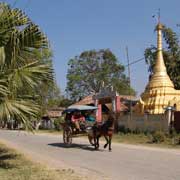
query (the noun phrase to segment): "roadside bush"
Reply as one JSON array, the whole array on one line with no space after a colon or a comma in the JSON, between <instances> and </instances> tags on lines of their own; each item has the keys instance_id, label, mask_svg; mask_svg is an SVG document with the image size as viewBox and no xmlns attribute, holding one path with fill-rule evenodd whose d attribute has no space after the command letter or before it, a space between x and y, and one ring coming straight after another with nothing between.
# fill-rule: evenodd
<instances>
[{"instance_id":1,"label":"roadside bush","mask_svg":"<svg viewBox=\"0 0 180 180\"><path fill-rule=\"evenodd\" d=\"M172 138L176 137L177 136L177 132L176 132L175 128L172 127L169 131L169 137Z\"/></svg>"},{"instance_id":2,"label":"roadside bush","mask_svg":"<svg viewBox=\"0 0 180 180\"><path fill-rule=\"evenodd\" d=\"M132 133L137 134L142 134L142 131L140 129L136 128L136 129L132 131Z\"/></svg>"},{"instance_id":3,"label":"roadside bush","mask_svg":"<svg viewBox=\"0 0 180 180\"><path fill-rule=\"evenodd\" d=\"M180 145L180 135L178 134L176 138L176 144L179 145Z\"/></svg>"},{"instance_id":4,"label":"roadside bush","mask_svg":"<svg viewBox=\"0 0 180 180\"><path fill-rule=\"evenodd\" d=\"M63 118L62 116L54 120L54 124L55 130L56 130L60 131L62 128L60 124L61 123L65 122L64 121L64 116Z\"/></svg>"},{"instance_id":5,"label":"roadside bush","mask_svg":"<svg viewBox=\"0 0 180 180\"><path fill-rule=\"evenodd\" d=\"M152 136L152 141L151 139L152 143L160 143L165 141L166 139L166 138L165 134L161 131L157 131L153 133Z\"/></svg>"},{"instance_id":6,"label":"roadside bush","mask_svg":"<svg viewBox=\"0 0 180 180\"><path fill-rule=\"evenodd\" d=\"M180 145L180 134L176 132L175 128L171 128L169 132L168 137L171 141L171 144L174 145Z\"/></svg>"},{"instance_id":7,"label":"roadside bush","mask_svg":"<svg viewBox=\"0 0 180 180\"><path fill-rule=\"evenodd\" d=\"M119 126L118 129L118 133L122 133L126 134L131 132L131 130L130 129L125 127L126 126L121 125L123 126Z\"/></svg>"},{"instance_id":8,"label":"roadside bush","mask_svg":"<svg viewBox=\"0 0 180 180\"><path fill-rule=\"evenodd\" d=\"M178 134L175 130L171 132L170 137L173 145L180 145L180 134Z\"/></svg>"}]
</instances>

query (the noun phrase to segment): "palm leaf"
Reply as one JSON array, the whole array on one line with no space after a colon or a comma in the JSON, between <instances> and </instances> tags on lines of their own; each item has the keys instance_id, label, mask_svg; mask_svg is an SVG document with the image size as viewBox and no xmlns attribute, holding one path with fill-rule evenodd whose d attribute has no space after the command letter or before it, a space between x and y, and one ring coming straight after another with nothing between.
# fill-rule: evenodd
<instances>
[{"instance_id":1,"label":"palm leaf","mask_svg":"<svg viewBox=\"0 0 180 180\"><path fill-rule=\"evenodd\" d=\"M14 67L16 68L20 64L25 64L27 61L32 60L37 58L34 56L34 49L43 48L47 48L48 44L47 39L39 29L38 26L37 26L33 24L29 24L25 29L20 31L20 30L15 29L13 30L5 48L5 54L7 54L6 59L6 64L9 68L11 65L11 68Z\"/></svg>"},{"instance_id":2,"label":"palm leaf","mask_svg":"<svg viewBox=\"0 0 180 180\"><path fill-rule=\"evenodd\" d=\"M29 120L33 120L34 117L36 117L39 111L39 106L34 103L35 102L25 100L27 101L21 100L15 100L6 98L2 100L1 99L0 108L0 119L7 120L5 121L11 120L13 119L18 121L24 124L27 129L31 129L32 125L31 121Z\"/></svg>"},{"instance_id":3,"label":"palm leaf","mask_svg":"<svg viewBox=\"0 0 180 180\"><path fill-rule=\"evenodd\" d=\"M45 64L41 62L35 61L37 62L32 62L25 65L17 69L11 70L8 75L8 79L11 91L19 90L22 88L27 87L32 89L38 87L43 81L47 81L52 82L53 80L53 71L50 67L50 64L48 63Z\"/></svg>"},{"instance_id":4,"label":"palm leaf","mask_svg":"<svg viewBox=\"0 0 180 180\"><path fill-rule=\"evenodd\" d=\"M36 52L48 47L48 42L46 36L42 33L37 25L33 24L29 18L19 9L12 9L6 4L0 2L0 120L6 120L13 119L23 123L27 128L31 128L32 123L31 122L32 118L36 117L37 119L39 113L38 98L39 94L36 95L39 85L44 83L53 81L53 73L52 64L42 61L40 57L36 56Z\"/></svg>"},{"instance_id":5,"label":"palm leaf","mask_svg":"<svg viewBox=\"0 0 180 180\"><path fill-rule=\"evenodd\" d=\"M0 46L4 46L6 44L9 39L9 37L14 28L18 28L24 26L28 26L26 25L30 23L30 19L19 9L10 9L10 6L4 3L0 3Z\"/></svg>"},{"instance_id":6,"label":"palm leaf","mask_svg":"<svg viewBox=\"0 0 180 180\"><path fill-rule=\"evenodd\" d=\"M7 85L7 79L0 77L0 97L3 97L8 95L9 93L9 91ZM1 78L2 78L2 79L1 80Z\"/></svg>"}]
</instances>

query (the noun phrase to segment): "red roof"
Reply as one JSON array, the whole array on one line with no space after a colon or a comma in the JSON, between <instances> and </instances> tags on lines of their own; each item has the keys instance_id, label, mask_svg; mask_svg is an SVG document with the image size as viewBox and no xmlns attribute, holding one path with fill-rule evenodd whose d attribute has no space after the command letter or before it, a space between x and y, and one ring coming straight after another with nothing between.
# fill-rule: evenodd
<instances>
[{"instance_id":1,"label":"red roof","mask_svg":"<svg viewBox=\"0 0 180 180\"><path fill-rule=\"evenodd\" d=\"M90 96L87 96L81 100L77 102L74 104L72 105L83 105L94 104L93 95L88 95ZM133 100L136 98L134 96L120 95L120 111L127 111L128 109L128 107L121 101L126 99L129 100L129 99Z\"/></svg>"}]
</instances>

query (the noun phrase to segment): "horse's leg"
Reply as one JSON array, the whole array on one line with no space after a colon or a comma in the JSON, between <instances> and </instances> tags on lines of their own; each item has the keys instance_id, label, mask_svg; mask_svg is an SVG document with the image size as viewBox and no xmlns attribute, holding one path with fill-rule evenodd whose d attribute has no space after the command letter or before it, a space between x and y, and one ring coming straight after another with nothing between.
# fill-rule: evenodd
<instances>
[{"instance_id":1,"label":"horse's leg","mask_svg":"<svg viewBox=\"0 0 180 180\"><path fill-rule=\"evenodd\" d=\"M95 133L94 136L94 146L96 150L99 148L99 140L100 136Z\"/></svg>"},{"instance_id":2,"label":"horse's leg","mask_svg":"<svg viewBox=\"0 0 180 180\"><path fill-rule=\"evenodd\" d=\"M91 130L93 130L93 134L94 144L95 151L97 148L97 128L95 127Z\"/></svg>"},{"instance_id":3,"label":"horse's leg","mask_svg":"<svg viewBox=\"0 0 180 180\"><path fill-rule=\"evenodd\" d=\"M94 148L97 149L97 138L95 134L94 135Z\"/></svg>"},{"instance_id":4,"label":"horse's leg","mask_svg":"<svg viewBox=\"0 0 180 180\"><path fill-rule=\"evenodd\" d=\"M112 150L111 145L112 136L109 136L109 151L111 151Z\"/></svg>"},{"instance_id":5,"label":"horse's leg","mask_svg":"<svg viewBox=\"0 0 180 180\"><path fill-rule=\"evenodd\" d=\"M90 144L93 146L95 145L93 141L94 137L89 134L88 135L88 139Z\"/></svg>"},{"instance_id":6,"label":"horse's leg","mask_svg":"<svg viewBox=\"0 0 180 180\"><path fill-rule=\"evenodd\" d=\"M109 142L108 138L105 134L104 137L106 140L106 145L105 143L104 148L106 148L109 143Z\"/></svg>"},{"instance_id":7,"label":"horse's leg","mask_svg":"<svg viewBox=\"0 0 180 180\"><path fill-rule=\"evenodd\" d=\"M99 149L99 140L100 136L101 135L97 136L97 149Z\"/></svg>"}]
</instances>

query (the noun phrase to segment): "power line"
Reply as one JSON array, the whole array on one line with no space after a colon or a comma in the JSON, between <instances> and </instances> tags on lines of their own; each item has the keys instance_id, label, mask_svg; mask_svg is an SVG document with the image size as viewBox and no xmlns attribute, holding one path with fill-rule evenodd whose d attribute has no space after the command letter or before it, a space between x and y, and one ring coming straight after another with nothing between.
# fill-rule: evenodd
<instances>
[{"instance_id":1,"label":"power line","mask_svg":"<svg viewBox=\"0 0 180 180\"><path fill-rule=\"evenodd\" d=\"M124 66L127 67L141 61L145 59L144 57L142 58L141 58L130 63Z\"/></svg>"}]
</instances>

